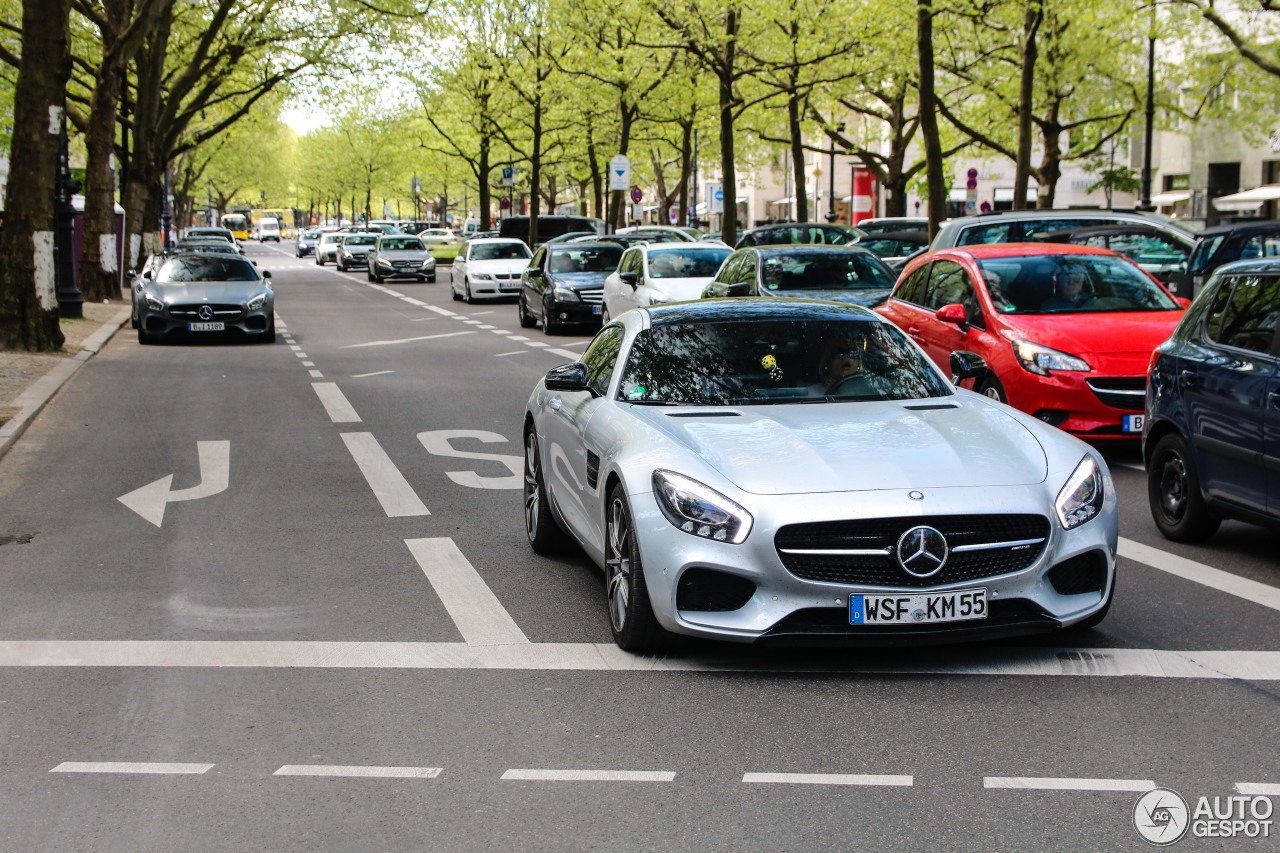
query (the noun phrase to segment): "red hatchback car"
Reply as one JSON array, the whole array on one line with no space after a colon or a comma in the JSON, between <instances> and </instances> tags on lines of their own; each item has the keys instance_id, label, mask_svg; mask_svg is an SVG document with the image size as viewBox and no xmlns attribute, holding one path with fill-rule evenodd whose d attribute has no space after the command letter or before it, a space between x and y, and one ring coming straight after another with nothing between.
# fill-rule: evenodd
<instances>
[{"instance_id":1,"label":"red hatchback car","mask_svg":"<svg viewBox=\"0 0 1280 853\"><path fill-rule=\"evenodd\" d=\"M1042 244L999 244L940 250L920 256L905 267L888 301L875 309L910 335L941 368L948 370L951 351L966 350L984 357L991 371L974 389L1086 440L1141 438L1147 369L1153 350L1170 336L1188 302L1178 299L1133 262L1111 251L1082 246Z\"/></svg>"}]
</instances>

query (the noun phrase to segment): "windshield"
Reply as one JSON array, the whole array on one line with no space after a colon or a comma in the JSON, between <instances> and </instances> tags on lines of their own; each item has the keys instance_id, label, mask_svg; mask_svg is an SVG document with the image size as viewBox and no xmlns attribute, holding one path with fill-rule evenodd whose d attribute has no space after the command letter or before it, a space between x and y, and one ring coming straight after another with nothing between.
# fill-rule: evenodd
<instances>
[{"instance_id":1,"label":"windshield","mask_svg":"<svg viewBox=\"0 0 1280 853\"><path fill-rule=\"evenodd\" d=\"M169 260L162 266L157 275L157 282L207 282L258 281L257 271L251 263L238 258L226 258L210 254L208 255L176 257Z\"/></svg>"},{"instance_id":2,"label":"windshield","mask_svg":"<svg viewBox=\"0 0 1280 853\"><path fill-rule=\"evenodd\" d=\"M322 233L317 230L308 230L301 232L301 236L306 239L316 239L320 237Z\"/></svg>"},{"instance_id":3,"label":"windshield","mask_svg":"<svg viewBox=\"0 0 1280 853\"><path fill-rule=\"evenodd\" d=\"M795 251L762 253L763 278L762 285L765 290L778 295L785 295L789 292L825 290L872 289L891 289L896 281L892 272L871 255L847 250L820 251L799 249Z\"/></svg>"},{"instance_id":4,"label":"windshield","mask_svg":"<svg viewBox=\"0 0 1280 853\"><path fill-rule=\"evenodd\" d=\"M511 243L479 244L473 245L470 255L470 260L477 261L493 260L526 259L531 256L528 248L524 243L512 242Z\"/></svg>"},{"instance_id":5,"label":"windshield","mask_svg":"<svg viewBox=\"0 0 1280 853\"><path fill-rule=\"evenodd\" d=\"M1138 312L1180 310L1180 305L1164 290L1130 262L1118 257L1102 255L1050 255L983 259L978 262L996 310L1003 314Z\"/></svg>"},{"instance_id":6,"label":"windshield","mask_svg":"<svg viewBox=\"0 0 1280 853\"><path fill-rule=\"evenodd\" d=\"M715 276L723 262L732 251L727 247L680 248L673 244L671 248L663 248L650 251L648 255L649 274L651 279L709 277Z\"/></svg>"},{"instance_id":7,"label":"windshield","mask_svg":"<svg viewBox=\"0 0 1280 853\"><path fill-rule=\"evenodd\" d=\"M377 242L377 237L373 236L358 235L346 237L343 241L343 247L360 246L370 246Z\"/></svg>"},{"instance_id":8,"label":"windshield","mask_svg":"<svg viewBox=\"0 0 1280 853\"><path fill-rule=\"evenodd\" d=\"M551 253L547 266L549 272L562 274L583 273L610 273L617 269L623 250L621 246L610 245L608 246L584 246L580 248L556 248Z\"/></svg>"},{"instance_id":9,"label":"windshield","mask_svg":"<svg viewBox=\"0 0 1280 853\"><path fill-rule=\"evenodd\" d=\"M416 237L397 237L393 238L384 238L380 245L381 251L425 251L425 247L421 240Z\"/></svg>"},{"instance_id":10,"label":"windshield","mask_svg":"<svg viewBox=\"0 0 1280 853\"><path fill-rule=\"evenodd\" d=\"M949 396L954 390L896 327L878 321L817 319L738 320L653 327L638 334L623 371L618 397L632 403L717 406L869 400L894 400Z\"/></svg>"}]
</instances>

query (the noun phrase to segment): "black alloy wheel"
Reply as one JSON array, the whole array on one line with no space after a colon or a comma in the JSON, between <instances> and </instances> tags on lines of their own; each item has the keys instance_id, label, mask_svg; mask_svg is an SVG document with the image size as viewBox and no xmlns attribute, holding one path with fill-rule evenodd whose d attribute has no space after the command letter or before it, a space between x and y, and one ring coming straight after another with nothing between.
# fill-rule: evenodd
<instances>
[{"instance_id":1,"label":"black alloy wheel","mask_svg":"<svg viewBox=\"0 0 1280 853\"><path fill-rule=\"evenodd\" d=\"M1173 541L1191 543L1203 541L1215 533L1222 520L1206 503L1201 490L1198 471L1188 445L1180 435L1171 432L1157 442L1148 467L1148 496L1153 519L1163 535Z\"/></svg>"},{"instance_id":2,"label":"black alloy wheel","mask_svg":"<svg viewBox=\"0 0 1280 853\"><path fill-rule=\"evenodd\" d=\"M567 544L567 537L552 515L541 465L536 433L533 428L528 428L525 438L524 492L523 496L526 532L532 548L539 555L549 555L557 553Z\"/></svg>"},{"instance_id":3,"label":"black alloy wheel","mask_svg":"<svg viewBox=\"0 0 1280 853\"><path fill-rule=\"evenodd\" d=\"M636 652L657 649L667 644L670 636L657 621L649 599L640 552L630 509L622 485L615 485L609 496L606 512L605 556L606 598L612 635L619 648Z\"/></svg>"}]
</instances>

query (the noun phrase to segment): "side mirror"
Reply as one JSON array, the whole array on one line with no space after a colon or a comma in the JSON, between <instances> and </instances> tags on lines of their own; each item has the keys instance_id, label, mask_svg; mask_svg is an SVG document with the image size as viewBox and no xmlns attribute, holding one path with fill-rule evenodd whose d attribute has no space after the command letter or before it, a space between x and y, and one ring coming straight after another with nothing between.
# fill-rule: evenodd
<instances>
[{"instance_id":1,"label":"side mirror","mask_svg":"<svg viewBox=\"0 0 1280 853\"><path fill-rule=\"evenodd\" d=\"M638 277L637 273L628 271L628 272L619 273L620 280L630 285L634 291L638 286Z\"/></svg>"},{"instance_id":2,"label":"side mirror","mask_svg":"<svg viewBox=\"0 0 1280 853\"><path fill-rule=\"evenodd\" d=\"M956 303L942 306L937 310L935 315L938 320L963 326L967 325L968 321L966 308L960 304Z\"/></svg>"},{"instance_id":3,"label":"side mirror","mask_svg":"<svg viewBox=\"0 0 1280 853\"><path fill-rule=\"evenodd\" d=\"M544 376L544 385L549 390L558 391L577 392L589 390L587 383L588 379L588 369L585 363L579 362L573 362L555 367Z\"/></svg>"},{"instance_id":4,"label":"side mirror","mask_svg":"<svg viewBox=\"0 0 1280 853\"><path fill-rule=\"evenodd\" d=\"M146 280L151 280L153 277L153 273L151 270L147 270L142 273L142 277Z\"/></svg>"},{"instance_id":5,"label":"side mirror","mask_svg":"<svg viewBox=\"0 0 1280 853\"><path fill-rule=\"evenodd\" d=\"M251 260L251 264L256 267L258 266L257 262L255 260Z\"/></svg>"},{"instance_id":6,"label":"side mirror","mask_svg":"<svg viewBox=\"0 0 1280 853\"><path fill-rule=\"evenodd\" d=\"M262 277L264 280L268 280L272 278L272 273L268 270L264 270L262 273Z\"/></svg>"},{"instance_id":7,"label":"side mirror","mask_svg":"<svg viewBox=\"0 0 1280 853\"><path fill-rule=\"evenodd\" d=\"M540 279L544 277L544 272L541 267L532 266L527 269L527 274L530 279Z\"/></svg>"},{"instance_id":8,"label":"side mirror","mask_svg":"<svg viewBox=\"0 0 1280 853\"><path fill-rule=\"evenodd\" d=\"M749 295L750 291L750 284L742 282L728 284L725 292L725 296L730 297L744 297Z\"/></svg>"},{"instance_id":9,"label":"side mirror","mask_svg":"<svg viewBox=\"0 0 1280 853\"><path fill-rule=\"evenodd\" d=\"M950 365L953 376L952 380L953 384L957 384L961 381L968 379L979 379L986 376L989 372L988 365L982 357L972 352L960 350L950 353Z\"/></svg>"}]
</instances>

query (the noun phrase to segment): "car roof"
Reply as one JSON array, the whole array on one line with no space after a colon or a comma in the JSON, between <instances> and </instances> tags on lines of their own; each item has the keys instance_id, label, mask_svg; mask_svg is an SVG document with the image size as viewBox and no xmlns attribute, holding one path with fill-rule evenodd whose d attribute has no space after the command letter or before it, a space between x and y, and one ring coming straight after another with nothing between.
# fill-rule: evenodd
<instances>
[{"instance_id":1,"label":"car roof","mask_svg":"<svg viewBox=\"0 0 1280 853\"><path fill-rule=\"evenodd\" d=\"M1116 257L1123 257L1114 251L1099 247L1060 243L997 243L951 247L935 250L921 255L915 260L930 259L940 255L964 255L976 260L1011 257L1022 257L1042 255L1100 255Z\"/></svg>"},{"instance_id":2,"label":"car roof","mask_svg":"<svg viewBox=\"0 0 1280 853\"><path fill-rule=\"evenodd\" d=\"M738 298L705 299L678 303L654 304L641 309L649 314L651 327L709 321L746 321L772 318L824 320L837 319L881 323L887 321L866 308L850 304L803 298L773 299Z\"/></svg>"},{"instance_id":3,"label":"car roof","mask_svg":"<svg viewBox=\"0 0 1280 853\"><path fill-rule=\"evenodd\" d=\"M800 252L810 253L855 254L875 255L865 248L851 244L840 245L822 244L765 244L757 246L745 246L735 252L753 251L763 256Z\"/></svg>"},{"instance_id":4,"label":"car roof","mask_svg":"<svg viewBox=\"0 0 1280 853\"><path fill-rule=\"evenodd\" d=\"M1221 275L1275 274L1280 274L1280 258L1271 257L1233 262L1219 267L1215 272Z\"/></svg>"},{"instance_id":5,"label":"car roof","mask_svg":"<svg viewBox=\"0 0 1280 853\"><path fill-rule=\"evenodd\" d=\"M1222 224L1205 229L1198 235L1202 238L1224 234L1239 233L1249 234L1256 233L1280 232L1280 220L1265 220L1261 221L1245 221Z\"/></svg>"},{"instance_id":6,"label":"car roof","mask_svg":"<svg viewBox=\"0 0 1280 853\"><path fill-rule=\"evenodd\" d=\"M507 244L517 243L525 246L524 241L517 238L491 237L486 238L472 238L469 242L473 244L481 243L488 244L500 243Z\"/></svg>"}]
</instances>

